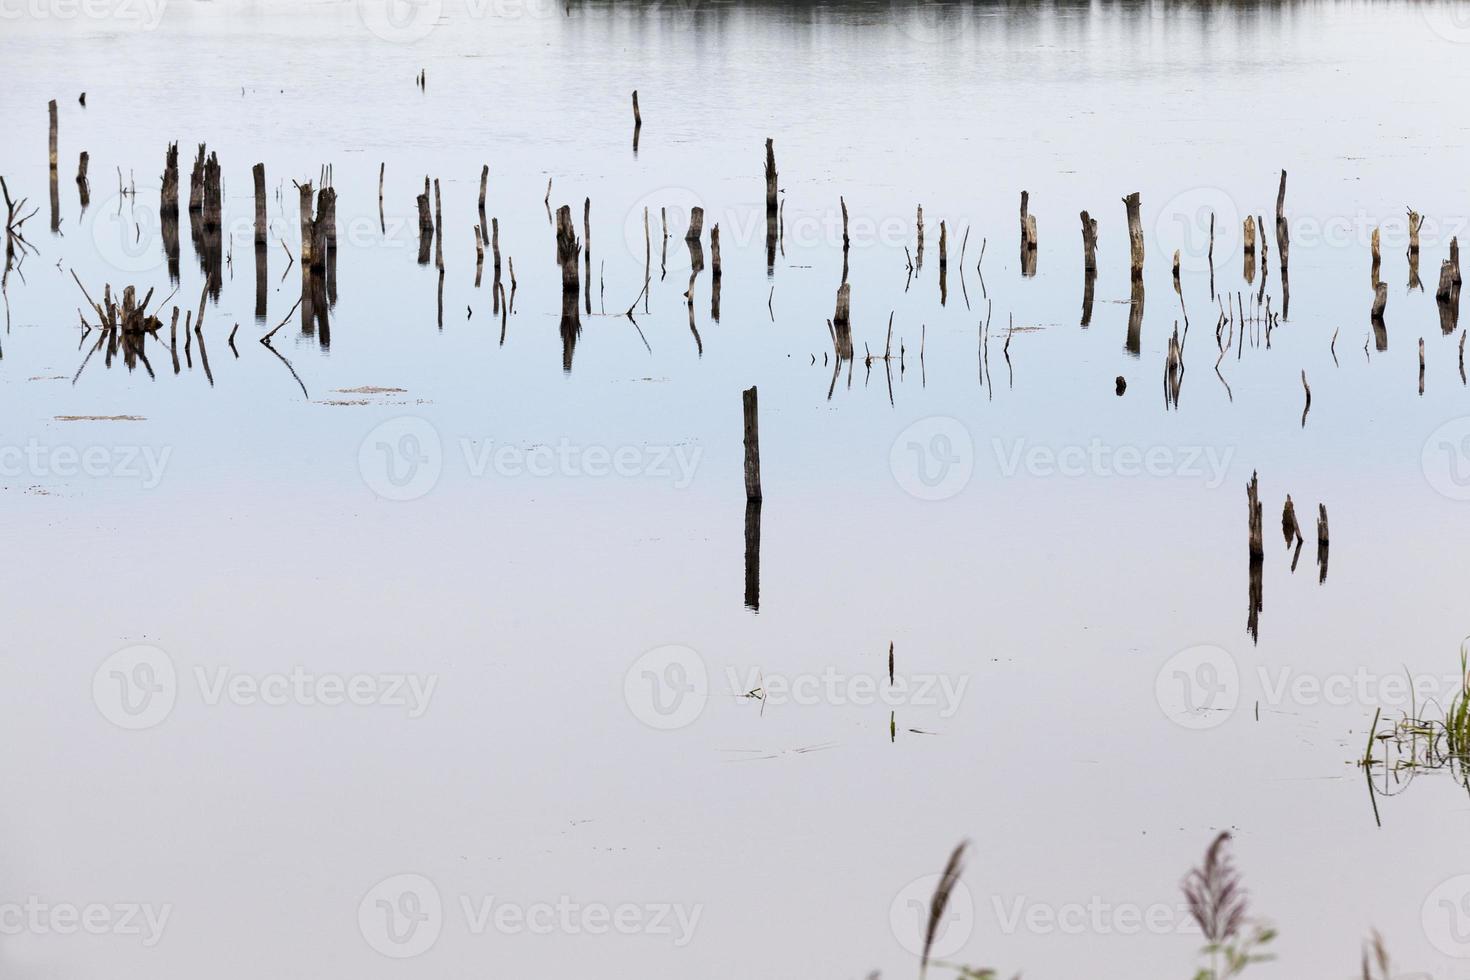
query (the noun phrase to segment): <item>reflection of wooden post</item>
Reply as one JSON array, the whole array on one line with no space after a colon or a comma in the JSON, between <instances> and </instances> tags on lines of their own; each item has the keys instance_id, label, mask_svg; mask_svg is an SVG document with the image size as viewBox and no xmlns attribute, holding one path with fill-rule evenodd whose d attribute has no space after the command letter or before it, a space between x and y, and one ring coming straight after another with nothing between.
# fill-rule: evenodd
<instances>
[{"instance_id":1,"label":"reflection of wooden post","mask_svg":"<svg viewBox=\"0 0 1470 980\"><path fill-rule=\"evenodd\" d=\"M760 476L757 387L753 386L743 391L744 446L745 450L744 470L747 500L755 503L763 499Z\"/></svg>"},{"instance_id":2,"label":"reflection of wooden post","mask_svg":"<svg viewBox=\"0 0 1470 980\"><path fill-rule=\"evenodd\" d=\"M748 500L746 507L745 522L745 606L753 611L759 612L760 588L760 553L761 515L762 503L758 500Z\"/></svg>"},{"instance_id":3,"label":"reflection of wooden post","mask_svg":"<svg viewBox=\"0 0 1470 980\"><path fill-rule=\"evenodd\" d=\"M1132 279L1138 280L1142 278L1145 250L1145 246L1140 217L1140 193L1134 192L1123 199L1126 210L1130 244L1130 262Z\"/></svg>"}]
</instances>

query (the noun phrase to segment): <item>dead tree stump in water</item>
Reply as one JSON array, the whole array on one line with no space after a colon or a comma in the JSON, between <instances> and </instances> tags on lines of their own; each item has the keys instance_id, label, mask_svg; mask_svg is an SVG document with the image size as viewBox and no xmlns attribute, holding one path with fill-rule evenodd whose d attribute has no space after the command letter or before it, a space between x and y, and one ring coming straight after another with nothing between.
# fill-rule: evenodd
<instances>
[{"instance_id":1,"label":"dead tree stump in water","mask_svg":"<svg viewBox=\"0 0 1470 980\"><path fill-rule=\"evenodd\" d=\"M1020 216L1021 238L1021 263L1023 276L1027 277L1034 276L1036 272L1036 260L1038 244L1037 226L1035 216L1029 213L1029 192L1023 190L1021 194Z\"/></svg>"},{"instance_id":2,"label":"dead tree stump in water","mask_svg":"<svg viewBox=\"0 0 1470 980\"><path fill-rule=\"evenodd\" d=\"M1289 234L1288 225L1284 212L1284 206L1287 183L1287 171L1281 170L1276 207L1276 235L1279 257L1279 263L1284 283L1287 275L1289 246Z\"/></svg>"},{"instance_id":3,"label":"dead tree stump in water","mask_svg":"<svg viewBox=\"0 0 1470 980\"><path fill-rule=\"evenodd\" d=\"M1122 199L1126 209L1130 247L1130 268L1132 280L1142 280L1145 253L1145 243L1142 229L1140 211L1141 201L1139 192L1135 192Z\"/></svg>"},{"instance_id":4,"label":"dead tree stump in water","mask_svg":"<svg viewBox=\"0 0 1470 980\"><path fill-rule=\"evenodd\" d=\"M1290 547L1300 533L1293 502L1290 494L1287 494L1282 517L1282 528L1286 546Z\"/></svg>"},{"instance_id":5,"label":"dead tree stump in water","mask_svg":"<svg viewBox=\"0 0 1470 980\"><path fill-rule=\"evenodd\" d=\"M711 258L712 276L711 319L718 322L720 314L721 281L722 273L719 230L719 226L717 222L711 229Z\"/></svg>"},{"instance_id":6,"label":"dead tree stump in water","mask_svg":"<svg viewBox=\"0 0 1470 980\"><path fill-rule=\"evenodd\" d=\"M767 137L766 142L765 168L764 172L766 188L766 243L768 267L768 276L773 269L777 246L778 228L778 179L772 139Z\"/></svg>"},{"instance_id":7,"label":"dead tree stump in water","mask_svg":"<svg viewBox=\"0 0 1470 980\"><path fill-rule=\"evenodd\" d=\"M254 245L259 247L266 245L268 224L267 212L265 172L264 163L258 163L253 166L252 171L254 190Z\"/></svg>"},{"instance_id":8,"label":"dead tree stump in water","mask_svg":"<svg viewBox=\"0 0 1470 980\"><path fill-rule=\"evenodd\" d=\"M758 407L757 388L753 386L743 391L744 455L744 472L747 501L752 502L762 501L758 423Z\"/></svg>"},{"instance_id":9,"label":"dead tree stump in water","mask_svg":"<svg viewBox=\"0 0 1470 980\"><path fill-rule=\"evenodd\" d=\"M840 286L837 293L835 310L832 324L834 335L834 346L839 360L851 360L853 356L853 347L850 322L850 283L844 282Z\"/></svg>"},{"instance_id":10,"label":"dead tree stump in water","mask_svg":"<svg viewBox=\"0 0 1470 980\"><path fill-rule=\"evenodd\" d=\"M59 232L60 224L60 211L58 173L58 126L57 103L53 98L48 105L49 127L49 179L51 232Z\"/></svg>"},{"instance_id":11,"label":"dead tree stump in water","mask_svg":"<svg viewBox=\"0 0 1470 980\"><path fill-rule=\"evenodd\" d=\"M633 151L636 156L638 149L642 123L637 90L633 90L632 95L632 104L635 123L633 135Z\"/></svg>"},{"instance_id":12,"label":"dead tree stump in water","mask_svg":"<svg viewBox=\"0 0 1470 980\"><path fill-rule=\"evenodd\" d=\"M923 257L924 249L924 233L923 212L922 205L918 205L916 212L916 231L917 235L915 259L915 268L921 270L922 268Z\"/></svg>"},{"instance_id":13,"label":"dead tree stump in water","mask_svg":"<svg viewBox=\"0 0 1470 980\"><path fill-rule=\"evenodd\" d=\"M1254 283L1256 264L1256 224L1253 216L1248 215L1244 222L1243 229L1243 277L1248 285Z\"/></svg>"},{"instance_id":14,"label":"dead tree stump in water","mask_svg":"<svg viewBox=\"0 0 1470 980\"><path fill-rule=\"evenodd\" d=\"M482 243L489 239L489 229L486 218L485 202L488 182L488 164L484 164L482 168L480 179L478 202L479 230Z\"/></svg>"},{"instance_id":15,"label":"dead tree stump in water","mask_svg":"<svg viewBox=\"0 0 1470 980\"><path fill-rule=\"evenodd\" d=\"M418 264L427 265L430 259L434 235L434 221L431 206L431 187L430 178L426 175L423 194L417 196L416 201L418 213L419 241Z\"/></svg>"},{"instance_id":16,"label":"dead tree stump in water","mask_svg":"<svg viewBox=\"0 0 1470 980\"><path fill-rule=\"evenodd\" d=\"M563 344L563 370L570 373L575 344L580 332L579 295L580 290L579 273L579 244L577 240L570 205L563 205L557 209L555 221L558 263L560 267L562 286L562 310L560 328Z\"/></svg>"},{"instance_id":17,"label":"dead tree stump in water","mask_svg":"<svg viewBox=\"0 0 1470 980\"><path fill-rule=\"evenodd\" d=\"M1412 209L1408 209L1408 225L1410 241L1408 251L1409 276L1408 289L1423 289L1419 273L1420 241L1420 231L1423 221L1422 216Z\"/></svg>"},{"instance_id":18,"label":"dead tree stump in water","mask_svg":"<svg viewBox=\"0 0 1470 980\"><path fill-rule=\"evenodd\" d=\"M1080 214L1084 251L1084 271L1088 274L1095 274L1097 270L1096 259L1097 237L1097 221L1089 216L1088 212L1084 210Z\"/></svg>"},{"instance_id":19,"label":"dead tree stump in water","mask_svg":"<svg viewBox=\"0 0 1470 980\"><path fill-rule=\"evenodd\" d=\"M82 151L79 158L78 173L76 179L81 207L84 211L90 204L90 190L88 178L89 155L88 151Z\"/></svg>"},{"instance_id":20,"label":"dead tree stump in water","mask_svg":"<svg viewBox=\"0 0 1470 980\"><path fill-rule=\"evenodd\" d=\"M691 208L689 226L685 238L685 242L697 242L701 240L704 216L704 210L700 207L696 206Z\"/></svg>"},{"instance_id":21,"label":"dead tree stump in water","mask_svg":"<svg viewBox=\"0 0 1470 980\"><path fill-rule=\"evenodd\" d=\"M1252 478L1247 487L1248 495L1248 547L1250 556L1254 561L1263 557L1264 551L1263 547L1262 512L1258 494L1258 480L1257 473L1253 472Z\"/></svg>"}]
</instances>

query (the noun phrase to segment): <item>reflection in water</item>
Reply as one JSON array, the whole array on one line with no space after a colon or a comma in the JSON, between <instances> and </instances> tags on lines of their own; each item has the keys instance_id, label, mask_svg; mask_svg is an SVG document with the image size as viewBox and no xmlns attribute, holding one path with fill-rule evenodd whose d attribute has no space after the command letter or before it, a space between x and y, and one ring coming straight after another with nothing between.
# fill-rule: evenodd
<instances>
[{"instance_id":1,"label":"reflection in water","mask_svg":"<svg viewBox=\"0 0 1470 980\"><path fill-rule=\"evenodd\" d=\"M1029 214L1029 192L1022 190L1020 210L1021 239L1020 248L1020 263L1023 277L1034 277L1037 271L1037 255L1038 247L1036 216ZM943 227L941 222L941 232Z\"/></svg>"},{"instance_id":2,"label":"reflection in water","mask_svg":"<svg viewBox=\"0 0 1470 980\"><path fill-rule=\"evenodd\" d=\"M579 277L579 246L572 222L570 206L563 205L556 211L555 222L558 260L562 281L562 309L560 323L560 331L563 347L562 366L565 373L571 372L575 347L581 331L579 311L580 290Z\"/></svg>"},{"instance_id":3,"label":"reflection in water","mask_svg":"<svg viewBox=\"0 0 1470 980\"><path fill-rule=\"evenodd\" d=\"M762 500L748 500L745 512L745 606L753 611L759 611L760 599L760 549Z\"/></svg>"},{"instance_id":4,"label":"reflection in water","mask_svg":"<svg viewBox=\"0 0 1470 980\"><path fill-rule=\"evenodd\" d=\"M1125 350L1134 357L1140 356L1141 350L1141 332L1144 310L1145 289L1141 278L1133 278L1131 286L1130 309Z\"/></svg>"}]
</instances>

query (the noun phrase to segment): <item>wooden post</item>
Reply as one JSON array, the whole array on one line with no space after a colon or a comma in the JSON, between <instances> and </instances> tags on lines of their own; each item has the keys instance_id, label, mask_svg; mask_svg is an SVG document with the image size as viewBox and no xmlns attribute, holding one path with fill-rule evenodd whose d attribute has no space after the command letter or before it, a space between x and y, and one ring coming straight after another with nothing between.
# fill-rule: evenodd
<instances>
[{"instance_id":1,"label":"wooden post","mask_svg":"<svg viewBox=\"0 0 1470 980\"><path fill-rule=\"evenodd\" d=\"M299 258L303 273L308 273L314 261L313 248L316 236L313 224L313 187L310 181L303 184L298 184L299 206L300 253Z\"/></svg>"},{"instance_id":2,"label":"wooden post","mask_svg":"<svg viewBox=\"0 0 1470 980\"><path fill-rule=\"evenodd\" d=\"M1372 308L1371 317L1374 322L1382 322L1388 298L1387 284L1381 281L1376 285L1374 302Z\"/></svg>"},{"instance_id":3,"label":"wooden post","mask_svg":"<svg viewBox=\"0 0 1470 980\"><path fill-rule=\"evenodd\" d=\"M1142 280L1145 253L1145 243L1141 225L1140 206L1140 194L1135 192L1122 199L1125 205L1129 232L1131 277L1135 280Z\"/></svg>"},{"instance_id":4,"label":"wooden post","mask_svg":"<svg viewBox=\"0 0 1470 980\"><path fill-rule=\"evenodd\" d=\"M686 242L697 242L701 239L704 214L702 207L691 207L690 216L690 222L685 238Z\"/></svg>"},{"instance_id":5,"label":"wooden post","mask_svg":"<svg viewBox=\"0 0 1470 980\"><path fill-rule=\"evenodd\" d=\"M1286 193L1287 179L1287 171L1281 170L1276 207L1276 236L1279 255L1279 262L1282 274L1285 280L1288 264L1289 242L1288 224L1284 212L1284 205Z\"/></svg>"},{"instance_id":6,"label":"wooden post","mask_svg":"<svg viewBox=\"0 0 1470 980\"><path fill-rule=\"evenodd\" d=\"M1036 272L1036 257L1038 241L1036 218L1029 213L1029 192L1023 190L1021 196L1020 216L1021 236L1021 261L1022 275L1026 277L1034 276Z\"/></svg>"},{"instance_id":7,"label":"wooden post","mask_svg":"<svg viewBox=\"0 0 1470 980\"><path fill-rule=\"evenodd\" d=\"M252 169L254 192L255 213L254 220L254 244L259 247L266 244L268 227L265 171L264 163L256 163Z\"/></svg>"},{"instance_id":8,"label":"wooden post","mask_svg":"<svg viewBox=\"0 0 1470 980\"><path fill-rule=\"evenodd\" d=\"M1097 237L1097 221L1089 216L1088 212L1084 210L1080 213L1084 250L1084 272L1090 274L1095 274L1097 270L1096 259Z\"/></svg>"},{"instance_id":9,"label":"wooden post","mask_svg":"<svg viewBox=\"0 0 1470 980\"><path fill-rule=\"evenodd\" d=\"M633 90L632 95L632 104L635 123L633 135L633 151L636 156L638 150L641 128L642 123L637 90Z\"/></svg>"},{"instance_id":10,"label":"wooden post","mask_svg":"<svg viewBox=\"0 0 1470 980\"><path fill-rule=\"evenodd\" d=\"M443 256L443 233L442 210L442 200L439 181L436 177L433 182L434 196L435 258L436 268L443 272L444 267Z\"/></svg>"},{"instance_id":11,"label":"wooden post","mask_svg":"<svg viewBox=\"0 0 1470 980\"><path fill-rule=\"evenodd\" d=\"M718 323L720 316L721 280L722 275L719 230L719 226L717 222L711 230L712 277L711 294L711 318Z\"/></svg>"},{"instance_id":12,"label":"wooden post","mask_svg":"<svg viewBox=\"0 0 1470 980\"><path fill-rule=\"evenodd\" d=\"M84 209L90 205L90 189L87 175L89 162L89 155L87 151L80 152L78 172L76 179L81 207Z\"/></svg>"},{"instance_id":13,"label":"wooden post","mask_svg":"<svg viewBox=\"0 0 1470 980\"><path fill-rule=\"evenodd\" d=\"M429 263L434 235L434 221L431 206L431 185L430 178L426 175L423 193L416 198L418 214L419 234L419 244L418 263L422 265Z\"/></svg>"},{"instance_id":14,"label":"wooden post","mask_svg":"<svg viewBox=\"0 0 1470 980\"><path fill-rule=\"evenodd\" d=\"M1256 224L1253 216L1248 215L1244 222L1243 233L1243 274L1247 284L1253 284L1255 276L1256 262Z\"/></svg>"},{"instance_id":15,"label":"wooden post","mask_svg":"<svg viewBox=\"0 0 1470 980\"><path fill-rule=\"evenodd\" d=\"M1293 503L1291 496L1287 494L1282 517L1282 531L1288 549L1300 533Z\"/></svg>"},{"instance_id":16,"label":"wooden post","mask_svg":"<svg viewBox=\"0 0 1470 980\"><path fill-rule=\"evenodd\" d=\"M1253 560L1260 559L1263 555L1262 511L1258 495L1258 481L1257 474L1253 472L1252 478L1247 487L1248 495L1248 544L1250 556Z\"/></svg>"},{"instance_id":17,"label":"wooden post","mask_svg":"<svg viewBox=\"0 0 1470 980\"><path fill-rule=\"evenodd\" d=\"M853 356L853 348L850 323L850 283L844 281L839 287L836 298L836 305L832 323L834 334L834 344L838 360L851 360Z\"/></svg>"},{"instance_id":18,"label":"wooden post","mask_svg":"<svg viewBox=\"0 0 1470 980\"><path fill-rule=\"evenodd\" d=\"M575 298L580 290L578 263L579 245L576 238L570 207L563 204L556 213L556 233L558 261L561 271L563 294L569 293Z\"/></svg>"},{"instance_id":19,"label":"wooden post","mask_svg":"<svg viewBox=\"0 0 1470 980\"><path fill-rule=\"evenodd\" d=\"M744 460L744 469L747 501L761 501L763 498L761 486L760 471L757 388L753 386L743 391L744 442L745 453Z\"/></svg>"},{"instance_id":20,"label":"wooden post","mask_svg":"<svg viewBox=\"0 0 1470 980\"><path fill-rule=\"evenodd\" d=\"M479 229L482 242L489 239L489 230L486 218L485 202L488 182L488 164L483 164L480 180L478 203Z\"/></svg>"},{"instance_id":21,"label":"wooden post","mask_svg":"<svg viewBox=\"0 0 1470 980\"><path fill-rule=\"evenodd\" d=\"M766 194L766 242L768 266L768 275L773 269L777 245L778 229L778 174L776 168L772 138L766 138L765 170Z\"/></svg>"},{"instance_id":22,"label":"wooden post","mask_svg":"<svg viewBox=\"0 0 1470 980\"><path fill-rule=\"evenodd\" d=\"M51 232L59 232L60 224L60 211L58 173L58 125L57 104L54 99L48 103L49 126L49 175Z\"/></svg>"},{"instance_id":23,"label":"wooden post","mask_svg":"<svg viewBox=\"0 0 1470 980\"><path fill-rule=\"evenodd\" d=\"M916 269L922 269L923 256L924 250L924 233L923 212L922 205L917 205L916 217L917 241L916 247L915 260Z\"/></svg>"}]
</instances>

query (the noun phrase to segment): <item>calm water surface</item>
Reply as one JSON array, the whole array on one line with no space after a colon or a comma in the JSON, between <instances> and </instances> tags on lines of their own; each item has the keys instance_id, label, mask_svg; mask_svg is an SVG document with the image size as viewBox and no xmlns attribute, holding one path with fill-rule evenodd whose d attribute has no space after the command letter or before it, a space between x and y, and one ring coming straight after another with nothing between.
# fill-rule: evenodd
<instances>
[{"instance_id":1,"label":"calm water surface","mask_svg":"<svg viewBox=\"0 0 1470 980\"><path fill-rule=\"evenodd\" d=\"M362 976L908 977L917 973L921 909L952 845L972 840L964 893L938 945L945 958L1038 977L1192 976L1201 938L1184 919L1177 883L1217 830L1232 829L1254 910L1281 930L1261 977L1351 976L1367 931L1380 929L1402 973L1467 978L1465 794L1448 776L1425 775L1372 804L1357 760L1376 709L1398 716L1405 670L1449 694L1462 636L1470 397L1433 301L1440 261L1470 221L1469 29L1460 6L1404 3L933 6L724 4L427 5L425 19L382 21L374 5L177 1L89 18L26 6L0 24L2 176L40 212L25 227L35 253L10 278L0 377L8 586L0 663L0 773L12 791L0 814L0 902L169 908L159 936L6 927L0 961L13 977ZM183 161L204 141L223 164L227 268L202 330L213 381L149 341L156 377L84 354L77 287L171 291L157 215L165 146L176 139ZM1289 316L1218 361L1216 295L1259 292L1242 278L1241 221L1273 213L1282 168L1292 237ZM300 326L296 187L333 166L340 247L329 340ZM591 204L592 303L566 366L550 206ZM763 478L758 610L748 602L739 391L759 386ZM518 283L504 329L473 269L481 165L490 166L486 205ZM855 365L833 381L827 326L843 267L840 196L850 212ZM1250 637L1244 489L1259 471L1267 534L1258 642ZM1142 192L1147 294L1136 351L1130 348L1125 194ZM707 267L687 303L690 207L722 230L721 312L713 320ZM417 264L415 199L429 174L442 189L446 275ZM265 317L256 317L250 166L265 163L271 218ZM774 137L784 203L784 251L766 271L761 165ZM1178 410L1161 398L1167 339L1184 318L1169 267L1177 248L1188 329ZM1371 334L1370 234L1382 226L1387 350ZM1079 211L1099 219L1099 276L1085 329ZM49 231L46 101L59 102L59 233ZM1021 276L1018 211L1022 189L1039 224L1038 274ZM204 280L184 221L178 306L195 310ZM1295 574L1277 520L1290 492L1309 539ZM1425 213L1420 291L1408 289L1406 208ZM1320 584L1311 540L1318 502L1331 514L1331 567ZM643 208L652 222L653 282L633 324L622 315L644 284ZM917 205L926 220L923 268L907 275ZM74 176L80 152L90 153L91 206L81 211ZM1282 309L1275 239L1268 233L1271 310ZM645 124L633 155L629 93L636 88ZM937 280L941 221L948 244L947 296ZM879 355L893 314L892 385Z\"/></svg>"}]
</instances>

